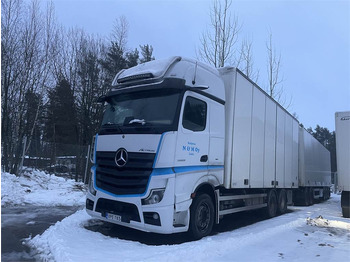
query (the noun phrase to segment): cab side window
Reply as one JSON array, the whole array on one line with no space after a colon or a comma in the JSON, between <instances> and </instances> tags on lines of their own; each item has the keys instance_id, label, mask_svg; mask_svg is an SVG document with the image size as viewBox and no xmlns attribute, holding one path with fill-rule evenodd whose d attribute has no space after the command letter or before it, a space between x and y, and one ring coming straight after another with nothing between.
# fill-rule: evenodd
<instances>
[{"instance_id":1,"label":"cab side window","mask_svg":"<svg viewBox=\"0 0 350 262\"><path fill-rule=\"evenodd\" d=\"M188 129L192 131L201 131L205 130L206 124L207 109L207 105L205 102L195 98L189 96L186 99L183 118L182 124L184 128Z\"/></svg>"}]
</instances>

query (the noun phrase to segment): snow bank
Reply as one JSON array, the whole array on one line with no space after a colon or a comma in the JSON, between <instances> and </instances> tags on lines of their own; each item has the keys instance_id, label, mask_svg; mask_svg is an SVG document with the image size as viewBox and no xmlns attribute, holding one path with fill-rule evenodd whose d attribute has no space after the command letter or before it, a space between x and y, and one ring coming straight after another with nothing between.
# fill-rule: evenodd
<instances>
[{"instance_id":1,"label":"snow bank","mask_svg":"<svg viewBox=\"0 0 350 262\"><path fill-rule=\"evenodd\" d=\"M45 261L169 261L281 261L281 258L285 261L341 261L350 256L350 220L341 217L340 202L340 197L335 195L329 201L309 207L291 207L291 212L281 216L266 220L244 227L204 238L202 240L172 245L162 245L158 246L143 244L137 241L130 241L104 235L98 231L96 232L86 229L93 225L98 228L104 224L90 218L84 210L79 211L52 226L42 234L30 240L27 244L39 252L39 257ZM319 217L322 213L325 221L332 226L325 227ZM169 235L169 240L173 236ZM154 237L153 233L150 237Z\"/></svg>"},{"instance_id":2,"label":"snow bank","mask_svg":"<svg viewBox=\"0 0 350 262\"><path fill-rule=\"evenodd\" d=\"M1 206L8 206L30 204L44 206L58 206L63 205L67 206L80 205L84 205L86 192L85 185L82 183L76 182L71 179L67 179L48 174L42 171L34 170L25 171L23 175L19 177L5 172L1 172Z\"/></svg>"}]
</instances>

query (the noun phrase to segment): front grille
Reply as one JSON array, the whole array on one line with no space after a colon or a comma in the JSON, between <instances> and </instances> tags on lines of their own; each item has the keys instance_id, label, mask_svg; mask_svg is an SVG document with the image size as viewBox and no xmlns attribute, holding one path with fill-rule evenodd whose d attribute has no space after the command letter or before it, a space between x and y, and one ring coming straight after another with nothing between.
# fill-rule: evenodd
<instances>
[{"instance_id":1,"label":"front grille","mask_svg":"<svg viewBox=\"0 0 350 262\"><path fill-rule=\"evenodd\" d=\"M115 162L115 156L116 152L97 152L96 155L97 166L96 171L96 183L97 187L117 195L136 194L141 194L145 192L152 169L155 156L155 154L143 153L136 153L128 152L128 160L125 166L121 168L118 167Z\"/></svg>"},{"instance_id":2,"label":"front grille","mask_svg":"<svg viewBox=\"0 0 350 262\"><path fill-rule=\"evenodd\" d=\"M106 213L106 212L111 214L120 215L122 219L122 222L126 222L129 223L131 219L132 220L134 221L141 222L138 210L136 205L129 203L122 202L101 198L97 201L96 209L95 210L96 212L100 212L103 217L105 217Z\"/></svg>"}]
</instances>

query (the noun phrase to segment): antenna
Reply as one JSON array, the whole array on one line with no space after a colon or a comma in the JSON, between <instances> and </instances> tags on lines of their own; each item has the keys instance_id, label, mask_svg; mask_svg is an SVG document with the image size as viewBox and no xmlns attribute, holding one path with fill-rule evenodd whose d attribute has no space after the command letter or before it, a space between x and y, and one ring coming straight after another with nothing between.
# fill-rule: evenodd
<instances>
[{"instance_id":1,"label":"antenna","mask_svg":"<svg viewBox=\"0 0 350 262\"><path fill-rule=\"evenodd\" d=\"M193 86L196 82L196 78L197 68L197 63L198 63L196 60L194 75L192 82Z\"/></svg>"}]
</instances>

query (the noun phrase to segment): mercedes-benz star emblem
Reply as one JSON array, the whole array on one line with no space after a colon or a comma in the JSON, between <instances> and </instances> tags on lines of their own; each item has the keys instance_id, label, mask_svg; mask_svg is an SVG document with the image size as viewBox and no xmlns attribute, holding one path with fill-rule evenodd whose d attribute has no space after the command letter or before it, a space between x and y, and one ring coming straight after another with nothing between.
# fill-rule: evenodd
<instances>
[{"instance_id":1,"label":"mercedes-benz star emblem","mask_svg":"<svg viewBox=\"0 0 350 262\"><path fill-rule=\"evenodd\" d=\"M128 154L126 150L127 149L121 148L117 150L115 157L115 162L118 167L124 167L126 164L128 160Z\"/></svg>"}]
</instances>

